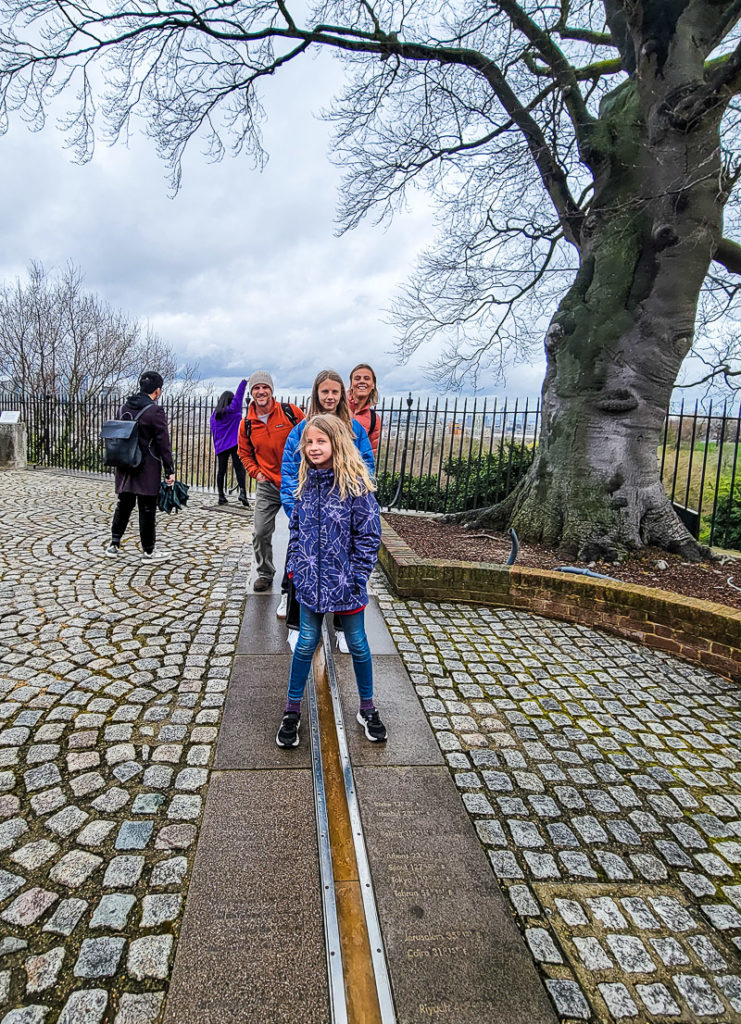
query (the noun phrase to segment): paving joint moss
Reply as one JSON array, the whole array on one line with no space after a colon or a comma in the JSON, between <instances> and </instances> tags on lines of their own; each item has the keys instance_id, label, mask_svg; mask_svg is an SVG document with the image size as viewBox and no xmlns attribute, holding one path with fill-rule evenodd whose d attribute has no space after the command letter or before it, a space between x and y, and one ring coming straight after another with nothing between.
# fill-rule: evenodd
<instances>
[{"instance_id":1,"label":"paving joint moss","mask_svg":"<svg viewBox=\"0 0 741 1024\"><path fill-rule=\"evenodd\" d=\"M193 494L185 513L158 518L158 543L173 550L173 560L152 566L142 564L133 521L118 559L104 558L113 507L112 482L45 471L0 473L0 1013L0 1021L75 1021L81 1024L152 1024L161 1014L189 878L227 682L242 619L251 560L250 515L220 517L209 495Z\"/></svg>"},{"instance_id":2,"label":"paving joint moss","mask_svg":"<svg viewBox=\"0 0 741 1024\"><path fill-rule=\"evenodd\" d=\"M372 582L388 627L407 668L466 807L559 1014L568 1020L741 1021L741 699L737 686L708 671L633 642L527 612L445 602L405 600L395 596L379 570Z\"/></svg>"}]
</instances>

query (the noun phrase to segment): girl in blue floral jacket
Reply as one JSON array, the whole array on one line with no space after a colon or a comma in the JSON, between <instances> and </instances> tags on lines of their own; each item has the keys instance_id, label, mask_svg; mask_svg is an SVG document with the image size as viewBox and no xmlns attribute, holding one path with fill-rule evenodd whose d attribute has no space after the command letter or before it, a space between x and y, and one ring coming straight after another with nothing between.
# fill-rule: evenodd
<instances>
[{"instance_id":1,"label":"girl in blue floral jacket","mask_svg":"<svg viewBox=\"0 0 741 1024\"><path fill-rule=\"evenodd\" d=\"M360 699L357 721L372 742L386 741L387 733L373 702L372 661L364 626L364 609L368 602L366 584L375 564L380 543L380 515L370 475L345 424L335 415L320 415L309 419L301 438L301 456L295 502L290 519L287 570L291 574L300 608L300 633L292 658L286 708L275 740L280 747L297 747L302 698L314 653L319 641L325 612L341 614L354 667Z\"/></svg>"}]
</instances>

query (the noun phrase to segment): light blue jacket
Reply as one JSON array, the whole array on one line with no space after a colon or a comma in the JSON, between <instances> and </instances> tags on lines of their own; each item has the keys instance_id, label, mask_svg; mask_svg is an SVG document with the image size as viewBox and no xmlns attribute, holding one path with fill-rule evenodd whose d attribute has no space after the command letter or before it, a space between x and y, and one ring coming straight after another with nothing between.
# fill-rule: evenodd
<instances>
[{"instance_id":1,"label":"light blue jacket","mask_svg":"<svg viewBox=\"0 0 741 1024\"><path fill-rule=\"evenodd\" d=\"M300 440L307 421L302 419L293 429L287 438L283 453L281 472L281 482L280 495L283 508L290 519L295 501L295 494L298 484L298 472L300 464ZM352 420L352 427L357 448L367 467L372 478L375 474L375 462L372 448L366 430L358 421Z\"/></svg>"}]
</instances>

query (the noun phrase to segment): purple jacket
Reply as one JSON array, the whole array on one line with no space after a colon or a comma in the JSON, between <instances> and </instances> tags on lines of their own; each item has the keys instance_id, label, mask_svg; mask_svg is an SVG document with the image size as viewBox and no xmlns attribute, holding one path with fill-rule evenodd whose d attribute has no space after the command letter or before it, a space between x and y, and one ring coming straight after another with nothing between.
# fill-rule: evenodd
<instances>
[{"instance_id":1,"label":"purple jacket","mask_svg":"<svg viewBox=\"0 0 741 1024\"><path fill-rule=\"evenodd\" d=\"M334 486L334 470L310 470L302 496L295 502L290 518L287 569L292 575L298 601L301 605L319 613L354 611L366 606L368 602L366 585L377 559L381 536L379 508L374 493L366 493L358 497L350 496L342 500Z\"/></svg>"},{"instance_id":2,"label":"purple jacket","mask_svg":"<svg viewBox=\"0 0 741 1024\"><path fill-rule=\"evenodd\" d=\"M215 413L211 415L210 423L214 446L216 454L237 447L239 426L242 418L242 408L244 395L246 388L247 382L244 378L239 385L231 403L223 412L221 416L217 418Z\"/></svg>"}]
</instances>

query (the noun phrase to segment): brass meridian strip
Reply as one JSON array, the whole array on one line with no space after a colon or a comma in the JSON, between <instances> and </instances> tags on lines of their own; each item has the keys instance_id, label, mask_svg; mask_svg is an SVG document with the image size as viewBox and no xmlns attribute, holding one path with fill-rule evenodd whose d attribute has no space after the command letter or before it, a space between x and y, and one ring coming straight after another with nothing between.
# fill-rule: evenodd
<instances>
[{"instance_id":1,"label":"brass meridian strip","mask_svg":"<svg viewBox=\"0 0 741 1024\"><path fill-rule=\"evenodd\" d=\"M322 761L335 889L335 897L344 976L348 1024L383 1024L377 993L362 891L355 851L352 826L347 801L332 699L329 687L327 665L321 646L314 658L314 680L320 729Z\"/></svg>"},{"instance_id":2,"label":"brass meridian strip","mask_svg":"<svg viewBox=\"0 0 741 1024\"><path fill-rule=\"evenodd\" d=\"M313 669L307 683L307 701L308 707L313 787L318 847L321 891L322 900L330 1010L332 1024L349 1024L345 991L342 948L337 905L337 896L333 868L333 862L328 804L323 765L322 748Z\"/></svg>"},{"instance_id":3,"label":"brass meridian strip","mask_svg":"<svg viewBox=\"0 0 741 1024\"><path fill-rule=\"evenodd\" d=\"M343 956L353 956L352 968L346 967L346 990L348 986L348 978L352 978L353 998L348 998L348 1009L357 1004L355 993L362 996L369 970L374 989L373 998L366 1002L360 1016L350 1018L353 1024L396 1024L396 1016L367 853L350 759L335 667L326 623L322 632L323 641L315 656L317 688L321 720L327 727L322 729L322 737L331 737L332 793L330 816L330 830L338 835L338 872L349 842L353 846L352 900L345 896L344 883L338 887L338 910ZM363 913L360 921L355 894L359 895ZM359 951L362 946L366 962L361 961ZM355 927L363 929L354 937ZM339 816L335 822L334 813L335 806ZM342 915L348 906L347 917Z\"/></svg>"}]
</instances>

